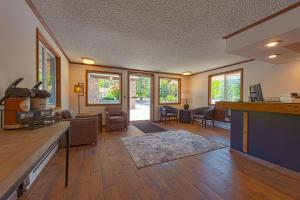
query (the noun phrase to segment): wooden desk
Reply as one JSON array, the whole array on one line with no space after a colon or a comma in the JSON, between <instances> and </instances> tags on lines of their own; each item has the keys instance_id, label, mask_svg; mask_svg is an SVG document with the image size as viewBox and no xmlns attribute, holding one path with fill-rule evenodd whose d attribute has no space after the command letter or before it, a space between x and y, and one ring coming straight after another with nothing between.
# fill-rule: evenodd
<instances>
[{"instance_id":1,"label":"wooden desk","mask_svg":"<svg viewBox=\"0 0 300 200\"><path fill-rule=\"evenodd\" d=\"M300 142L300 103L288 103L266 102L255 103L249 102L216 102L216 109L231 109L231 148L251 155L276 164L300 173L300 158L299 160L300 150L299 146Z\"/></svg>"},{"instance_id":2,"label":"wooden desk","mask_svg":"<svg viewBox=\"0 0 300 200\"><path fill-rule=\"evenodd\" d=\"M64 136L66 137L66 157L65 180L65 185L68 186L68 177L69 155L69 122L61 122L54 125L32 130L20 130L0 131L0 200L6 199L11 193L19 187L19 186L34 168L48 152L51 149L57 144L60 139Z\"/></svg>"}]
</instances>

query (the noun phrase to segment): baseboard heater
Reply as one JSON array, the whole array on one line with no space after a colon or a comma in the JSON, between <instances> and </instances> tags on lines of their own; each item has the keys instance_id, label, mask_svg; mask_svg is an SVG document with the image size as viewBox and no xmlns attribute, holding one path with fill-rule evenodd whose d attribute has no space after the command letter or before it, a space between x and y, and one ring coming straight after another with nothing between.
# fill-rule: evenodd
<instances>
[{"instance_id":1,"label":"baseboard heater","mask_svg":"<svg viewBox=\"0 0 300 200\"><path fill-rule=\"evenodd\" d=\"M229 130L231 129L231 125L230 122L216 121L214 121L215 127L221 128ZM207 121L207 125L208 125L212 126L212 122L211 121Z\"/></svg>"},{"instance_id":2,"label":"baseboard heater","mask_svg":"<svg viewBox=\"0 0 300 200\"><path fill-rule=\"evenodd\" d=\"M37 165L31 172L25 181L27 182L24 184L26 188L26 190L28 190L36 179L41 172L49 161L57 151L58 149L58 144L51 149L49 151L42 159Z\"/></svg>"},{"instance_id":3,"label":"baseboard heater","mask_svg":"<svg viewBox=\"0 0 300 200\"><path fill-rule=\"evenodd\" d=\"M56 145L48 151L48 152L34 168L25 179L18 189L17 189L13 192L11 194L6 200L16 200L21 196L23 192L27 190L31 187L33 183L46 165L56 152L57 152L58 148L58 144Z\"/></svg>"}]
</instances>

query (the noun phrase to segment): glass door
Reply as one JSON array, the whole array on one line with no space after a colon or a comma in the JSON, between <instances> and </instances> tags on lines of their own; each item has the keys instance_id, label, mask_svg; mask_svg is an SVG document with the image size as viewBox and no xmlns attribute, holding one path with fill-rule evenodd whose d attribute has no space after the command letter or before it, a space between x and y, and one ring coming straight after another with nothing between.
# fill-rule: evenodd
<instances>
[{"instance_id":1,"label":"glass door","mask_svg":"<svg viewBox=\"0 0 300 200\"><path fill-rule=\"evenodd\" d=\"M129 92L129 106L128 104L129 112L129 119L131 122L134 121L150 121L154 118L152 117L153 113L152 109L153 107L153 77L151 74L131 73L129 71L129 82L128 80L129 86L128 90Z\"/></svg>"}]
</instances>

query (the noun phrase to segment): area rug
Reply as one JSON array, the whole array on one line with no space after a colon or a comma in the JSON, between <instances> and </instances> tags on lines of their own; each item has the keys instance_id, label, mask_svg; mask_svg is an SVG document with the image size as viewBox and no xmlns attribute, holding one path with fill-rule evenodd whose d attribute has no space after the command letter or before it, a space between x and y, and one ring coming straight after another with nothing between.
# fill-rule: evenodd
<instances>
[{"instance_id":1,"label":"area rug","mask_svg":"<svg viewBox=\"0 0 300 200\"><path fill-rule=\"evenodd\" d=\"M203 137L192 133L183 129L178 131L168 131L157 133L148 134L143 136L121 137L121 139L135 163L137 168L142 168L148 166L181 158L214 150L226 147L227 146L213 141L210 141Z\"/></svg>"},{"instance_id":2,"label":"area rug","mask_svg":"<svg viewBox=\"0 0 300 200\"><path fill-rule=\"evenodd\" d=\"M152 123L138 123L133 125L136 127L140 130L145 133L155 133L160 132L167 131L166 129L162 128L159 126Z\"/></svg>"}]
</instances>

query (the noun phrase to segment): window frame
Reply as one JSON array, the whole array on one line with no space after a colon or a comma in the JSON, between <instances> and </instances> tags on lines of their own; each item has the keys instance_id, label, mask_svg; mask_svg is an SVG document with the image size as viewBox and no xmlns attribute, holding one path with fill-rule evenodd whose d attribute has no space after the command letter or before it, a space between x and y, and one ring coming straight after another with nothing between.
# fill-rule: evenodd
<instances>
[{"instance_id":1,"label":"window frame","mask_svg":"<svg viewBox=\"0 0 300 200\"><path fill-rule=\"evenodd\" d=\"M50 107L56 110L61 108L61 58L57 52L53 49L47 40L42 34L40 30L37 27L36 29L36 82L39 81L39 50L40 42L55 58L55 72L56 78L55 76L56 82L55 81L56 91L56 102L55 106L52 106Z\"/></svg>"},{"instance_id":2,"label":"window frame","mask_svg":"<svg viewBox=\"0 0 300 200\"><path fill-rule=\"evenodd\" d=\"M180 105L181 103L181 80L180 78L166 77L158 77L158 105ZM162 79L166 79L177 80L178 82L178 101L176 102L172 102L168 103L164 102L160 102L160 80Z\"/></svg>"},{"instance_id":3,"label":"window frame","mask_svg":"<svg viewBox=\"0 0 300 200\"><path fill-rule=\"evenodd\" d=\"M86 78L85 83L86 87L85 89L85 93L86 99L85 97L86 105L87 106L121 106L122 104L123 96L123 83L122 85L123 78L123 74L118 72L105 71L95 70L86 70ZM120 103L114 104L116 103L108 104L90 104L88 100L88 75L89 73L93 73L106 74L112 74L119 75L120 77Z\"/></svg>"},{"instance_id":4,"label":"window frame","mask_svg":"<svg viewBox=\"0 0 300 200\"><path fill-rule=\"evenodd\" d=\"M240 81L240 101L243 100L243 75L244 71L243 73L243 68L239 68L239 69L232 70L218 73L214 74L208 75L208 105L212 106L216 105L211 103L211 83L212 77L220 75L225 75L226 77L226 75L238 72L240 72L241 76Z\"/></svg>"}]
</instances>

